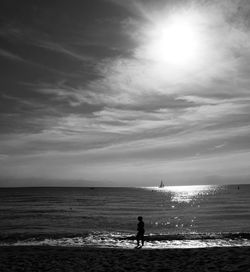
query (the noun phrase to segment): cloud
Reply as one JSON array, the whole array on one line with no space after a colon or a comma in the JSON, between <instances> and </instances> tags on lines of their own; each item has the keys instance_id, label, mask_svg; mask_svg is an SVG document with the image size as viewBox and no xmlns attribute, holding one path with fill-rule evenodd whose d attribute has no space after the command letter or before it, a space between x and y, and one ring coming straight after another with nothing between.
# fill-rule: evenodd
<instances>
[{"instance_id":1,"label":"cloud","mask_svg":"<svg viewBox=\"0 0 250 272\"><path fill-rule=\"evenodd\" d=\"M106 16L102 13L99 18L90 19L76 28L76 20L63 34L53 24L54 36L49 32L39 37L39 30L34 28L35 37L24 43L21 31L12 33L20 43L20 54L17 48L10 50L0 49L0 55L8 60L25 62L35 70L35 79L29 75L34 73L30 70L18 71L18 76L13 73L16 84L2 92L1 161L1 169L5 176L11 175L11 166L16 165L17 175L24 177L32 176L40 178L46 172L46 178L74 178L114 180L122 176L150 184L152 180L168 173L175 181L186 182L185 177L195 177L196 181L213 175L224 176L228 174L249 174L245 160L249 160L249 141L250 95L249 90L250 54L249 21L247 14L250 8L246 1L154 1L123 1L113 0L104 2L112 11L112 16ZM199 38L200 48L199 57L187 65L181 66L155 60L148 52L153 39L152 33L157 25L167 22L167 18L171 16L193 21ZM80 16L77 23L83 23L85 19ZM232 163L238 158L237 165ZM22 74L26 73L25 81ZM47 25L43 19L43 26ZM234 169L227 172L227 168Z\"/></svg>"},{"instance_id":2,"label":"cloud","mask_svg":"<svg viewBox=\"0 0 250 272\"><path fill-rule=\"evenodd\" d=\"M94 59L94 58L88 55L80 54L71 49L67 48L64 46L58 43L53 42L49 41L40 41L35 44L43 48L47 49L64 54L73 58L77 60L86 62L87 61L93 61Z\"/></svg>"},{"instance_id":3,"label":"cloud","mask_svg":"<svg viewBox=\"0 0 250 272\"><path fill-rule=\"evenodd\" d=\"M1 56L14 61L24 61L21 57L8 51L9 50L5 50L0 48L0 56Z\"/></svg>"}]
</instances>

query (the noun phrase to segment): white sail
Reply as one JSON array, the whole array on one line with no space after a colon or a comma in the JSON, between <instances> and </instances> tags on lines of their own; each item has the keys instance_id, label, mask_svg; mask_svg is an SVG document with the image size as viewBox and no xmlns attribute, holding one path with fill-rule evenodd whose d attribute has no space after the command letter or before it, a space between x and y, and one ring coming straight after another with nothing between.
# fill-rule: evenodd
<instances>
[{"instance_id":1,"label":"white sail","mask_svg":"<svg viewBox=\"0 0 250 272\"><path fill-rule=\"evenodd\" d=\"M159 188L163 188L165 186L162 180L161 181L161 182L159 186Z\"/></svg>"}]
</instances>

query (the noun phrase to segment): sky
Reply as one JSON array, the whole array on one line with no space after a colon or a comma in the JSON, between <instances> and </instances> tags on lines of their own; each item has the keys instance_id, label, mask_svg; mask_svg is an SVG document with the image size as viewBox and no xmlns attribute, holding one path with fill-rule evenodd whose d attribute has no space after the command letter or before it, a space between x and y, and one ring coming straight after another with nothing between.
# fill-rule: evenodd
<instances>
[{"instance_id":1,"label":"sky","mask_svg":"<svg viewBox=\"0 0 250 272\"><path fill-rule=\"evenodd\" d=\"M245 0L83 0L68 1L64 0L2 0L0 6L0 186L157 186L162 179L167 185L250 183L250 36L250 2Z\"/></svg>"}]
</instances>

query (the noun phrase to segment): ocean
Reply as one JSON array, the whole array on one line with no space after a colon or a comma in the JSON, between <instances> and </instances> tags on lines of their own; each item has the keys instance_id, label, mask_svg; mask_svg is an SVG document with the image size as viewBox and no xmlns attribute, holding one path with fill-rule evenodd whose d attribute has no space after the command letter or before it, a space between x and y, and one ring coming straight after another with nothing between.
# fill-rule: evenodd
<instances>
[{"instance_id":1,"label":"ocean","mask_svg":"<svg viewBox=\"0 0 250 272\"><path fill-rule=\"evenodd\" d=\"M145 248L183 248L245 246L250 246L250 185L203 185L199 186L166 186L162 188L155 187L133 188L85 188L46 187L42 188L0 188L0 246L32 245L112 247L131 248L135 246L135 238L138 216L143 216L146 231L145 236Z\"/></svg>"}]
</instances>

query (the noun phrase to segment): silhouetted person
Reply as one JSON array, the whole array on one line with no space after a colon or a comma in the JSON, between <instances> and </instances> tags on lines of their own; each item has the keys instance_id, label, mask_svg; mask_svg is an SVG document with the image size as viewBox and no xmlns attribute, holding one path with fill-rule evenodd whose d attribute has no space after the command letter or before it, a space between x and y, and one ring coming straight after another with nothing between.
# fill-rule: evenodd
<instances>
[{"instance_id":1,"label":"silhouetted person","mask_svg":"<svg viewBox=\"0 0 250 272\"><path fill-rule=\"evenodd\" d=\"M138 218L137 230L138 231L136 236L137 244L137 248L141 248L144 244L144 231L145 233L144 226L143 218L144 217L140 216ZM140 240L141 242L141 247L140 244Z\"/></svg>"}]
</instances>

